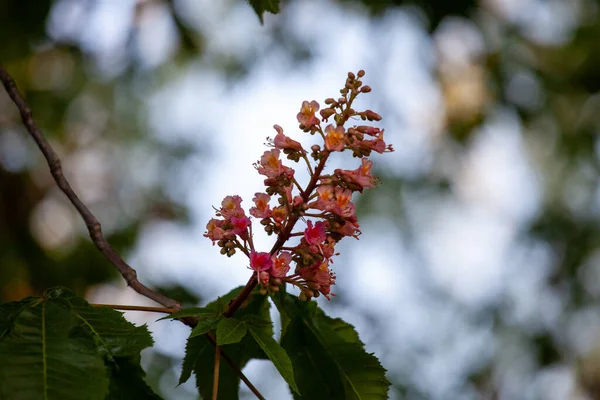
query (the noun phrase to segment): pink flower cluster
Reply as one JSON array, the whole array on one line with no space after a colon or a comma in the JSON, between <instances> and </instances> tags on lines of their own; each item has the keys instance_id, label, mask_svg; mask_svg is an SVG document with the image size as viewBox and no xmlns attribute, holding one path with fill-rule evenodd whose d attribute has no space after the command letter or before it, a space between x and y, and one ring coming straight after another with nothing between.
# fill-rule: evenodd
<instances>
[{"instance_id":1,"label":"pink flower cluster","mask_svg":"<svg viewBox=\"0 0 600 400\"><path fill-rule=\"evenodd\" d=\"M334 247L343 238L349 236L357 238L360 233L358 221L355 215L356 208L352 200L353 193L377 186L379 182L371 173L372 161L368 159L372 151L381 153L394 151L383 139L384 129L365 125L344 127L352 117L370 121L379 121L382 117L370 110L358 112L351 107L355 99L360 93L367 93L371 90L369 86L363 86L361 80L365 72L361 70L357 74L349 73L344 87L340 92L342 96L336 100L331 98L325 100L326 108L319 111L320 107L316 101L304 101L297 118L301 130L321 137L324 146L316 144L311 147L310 155L299 142L285 135L281 127L275 124L276 136L267 142L270 147L254 165L258 173L265 176L265 192L255 194L253 199L254 205L249 211L250 216L258 219L268 235L277 234L277 240L269 252L256 251L253 244L252 221L241 207L242 199L238 196L227 196L216 211L216 218L209 220L205 235L221 248L221 253L231 257L239 249L250 258L250 267L254 272L263 292L277 291L282 283L289 283L301 288L300 297L306 299L323 295L329 299L332 294L331 287L335 282L335 276L330 267L335 253ZM332 153L350 150L354 157L361 157L361 165L355 170L336 169L330 175L324 172L327 160ZM303 160L310 174L310 180L304 187L294 178L295 170L283 164L281 158L282 152L288 159L297 163ZM301 220L307 223L303 229L297 230L297 223ZM295 238L299 238L295 245L288 243ZM334 123L323 126L332 117ZM289 273L293 262L295 272ZM276 205L271 203L276 197Z\"/></svg>"}]
</instances>

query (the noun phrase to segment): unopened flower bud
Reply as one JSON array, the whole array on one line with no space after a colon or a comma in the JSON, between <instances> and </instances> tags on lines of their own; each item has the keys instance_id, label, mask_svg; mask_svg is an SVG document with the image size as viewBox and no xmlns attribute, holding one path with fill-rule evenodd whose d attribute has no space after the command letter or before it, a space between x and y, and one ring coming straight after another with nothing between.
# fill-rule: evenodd
<instances>
[{"instance_id":1,"label":"unopened flower bud","mask_svg":"<svg viewBox=\"0 0 600 400\"><path fill-rule=\"evenodd\" d=\"M267 295L267 288L263 287L261 287L260 290L260 294L264 296L265 295Z\"/></svg>"},{"instance_id":2,"label":"unopened flower bud","mask_svg":"<svg viewBox=\"0 0 600 400\"><path fill-rule=\"evenodd\" d=\"M346 102L346 98L342 97L341 97L338 99L338 103L343 104L347 103Z\"/></svg>"},{"instance_id":3,"label":"unopened flower bud","mask_svg":"<svg viewBox=\"0 0 600 400\"><path fill-rule=\"evenodd\" d=\"M362 70L359 70L357 74L359 78L361 78L365 75L365 71L361 69Z\"/></svg>"},{"instance_id":4,"label":"unopened flower bud","mask_svg":"<svg viewBox=\"0 0 600 400\"><path fill-rule=\"evenodd\" d=\"M379 114L371 110L366 110L365 112L366 118L370 121L380 121L382 118Z\"/></svg>"},{"instance_id":5,"label":"unopened flower bud","mask_svg":"<svg viewBox=\"0 0 600 400\"><path fill-rule=\"evenodd\" d=\"M352 72L348 72L348 78L353 79L351 80L355 79L355 74Z\"/></svg>"},{"instance_id":6,"label":"unopened flower bud","mask_svg":"<svg viewBox=\"0 0 600 400\"><path fill-rule=\"evenodd\" d=\"M365 86L363 86L360 91L364 93L368 93L371 92L371 87L367 85Z\"/></svg>"},{"instance_id":7,"label":"unopened flower bud","mask_svg":"<svg viewBox=\"0 0 600 400\"><path fill-rule=\"evenodd\" d=\"M335 110L331 108L327 108L320 111L320 114L324 120L327 120L331 115L335 114Z\"/></svg>"},{"instance_id":8,"label":"unopened flower bud","mask_svg":"<svg viewBox=\"0 0 600 400\"><path fill-rule=\"evenodd\" d=\"M311 149L313 152L317 152L321 150L319 149L321 149L319 145L316 144L311 146Z\"/></svg>"},{"instance_id":9,"label":"unopened flower bud","mask_svg":"<svg viewBox=\"0 0 600 400\"><path fill-rule=\"evenodd\" d=\"M332 98L328 98L326 99L325 99L324 103L329 105L332 104L337 103L334 101L336 100Z\"/></svg>"}]
</instances>

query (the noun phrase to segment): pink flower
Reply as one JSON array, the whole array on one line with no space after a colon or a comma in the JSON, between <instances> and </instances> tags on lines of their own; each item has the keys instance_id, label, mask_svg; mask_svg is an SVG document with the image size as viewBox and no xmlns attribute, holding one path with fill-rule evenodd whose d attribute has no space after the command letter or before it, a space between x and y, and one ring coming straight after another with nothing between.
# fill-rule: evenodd
<instances>
[{"instance_id":1,"label":"pink flower","mask_svg":"<svg viewBox=\"0 0 600 400\"><path fill-rule=\"evenodd\" d=\"M250 214L257 218L269 218L271 215L271 210L269 204L268 204L271 198L268 194L264 193L255 193L253 200L256 206L250 209Z\"/></svg>"},{"instance_id":2,"label":"pink flower","mask_svg":"<svg viewBox=\"0 0 600 400\"><path fill-rule=\"evenodd\" d=\"M340 216L345 217L349 217L354 215L355 211L355 205L351 202L352 196L352 191L348 189L344 189L340 187L335 187L335 205L332 209L328 210Z\"/></svg>"},{"instance_id":3,"label":"pink flower","mask_svg":"<svg viewBox=\"0 0 600 400\"><path fill-rule=\"evenodd\" d=\"M332 125L328 125L325 129L326 136L325 139L325 148L330 151L343 151L345 144L344 129L341 125L334 128Z\"/></svg>"},{"instance_id":4,"label":"pink flower","mask_svg":"<svg viewBox=\"0 0 600 400\"><path fill-rule=\"evenodd\" d=\"M306 126L304 127L309 127L314 126L319 124L319 121L315 115L315 114L319 109L319 104L314 100L309 103L308 101L303 101L302 106L300 111L297 115L297 119L300 124Z\"/></svg>"},{"instance_id":5,"label":"pink flower","mask_svg":"<svg viewBox=\"0 0 600 400\"><path fill-rule=\"evenodd\" d=\"M232 196L227 196L223 199L222 204L220 211L221 216L226 219L229 219L233 217L241 217L245 215L244 211L241 207L242 198L237 195Z\"/></svg>"},{"instance_id":6,"label":"pink flower","mask_svg":"<svg viewBox=\"0 0 600 400\"><path fill-rule=\"evenodd\" d=\"M344 224L338 223L334 223L331 228L331 232L339 234L343 236L351 236L357 238L362 233L359 229L359 225L355 216L344 218Z\"/></svg>"},{"instance_id":7,"label":"pink flower","mask_svg":"<svg viewBox=\"0 0 600 400\"><path fill-rule=\"evenodd\" d=\"M312 220L307 222L307 227L304 233L304 238L309 245L317 245L322 243L326 238L326 233L325 231L326 227L326 223L321 221L317 222L313 228Z\"/></svg>"},{"instance_id":8,"label":"pink flower","mask_svg":"<svg viewBox=\"0 0 600 400\"><path fill-rule=\"evenodd\" d=\"M381 130L373 131L372 134L376 138L373 140L361 140L354 143L350 146L352 149L358 151L359 154L369 155L371 151L374 151L381 154L385 152L394 152L392 145L387 145L383 139L384 131L382 128Z\"/></svg>"},{"instance_id":9,"label":"pink flower","mask_svg":"<svg viewBox=\"0 0 600 400\"><path fill-rule=\"evenodd\" d=\"M362 165L358 169L354 170L346 170L336 169L335 174L337 175L347 184L356 188L354 189L362 193L363 188L374 188L377 184L377 179L371 173L372 162L365 157L362 157Z\"/></svg>"},{"instance_id":10,"label":"pink flower","mask_svg":"<svg viewBox=\"0 0 600 400\"><path fill-rule=\"evenodd\" d=\"M330 209L333 205L334 198L334 187L330 185L322 185L317 188L317 199L309 204L308 207L325 211Z\"/></svg>"},{"instance_id":11,"label":"pink flower","mask_svg":"<svg viewBox=\"0 0 600 400\"><path fill-rule=\"evenodd\" d=\"M285 277L288 272L290 268L290 263L292 259L291 253L287 252L281 252L277 257L273 257L273 265L269 271L271 276L278 278Z\"/></svg>"},{"instance_id":12,"label":"pink flower","mask_svg":"<svg viewBox=\"0 0 600 400\"><path fill-rule=\"evenodd\" d=\"M279 207L275 207L272 211L272 215L273 219L276 223L282 223L285 219L287 215L287 210L285 206L277 206Z\"/></svg>"},{"instance_id":13,"label":"pink flower","mask_svg":"<svg viewBox=\"0 0 600 400\"><path fill-rule=\"evenodd\" d=\"M250 226L251 222L249 218L247 217L243 217L239 218L235 217L231 217L231 222L233 226L232 233L238 235L242 236L247 234L248 227Z\"/></svg>"},{"instance_id":14,"label":"pink flower","mask_svg":"<svg viewBox=\"0 0 600 400\"><path fill-rule=\"evenodd\" d=\"M250 254L250 266L253 270L257 271L263 271L267 270L271 268L273 264L270 254L266 252L256 252L252 251Z\"/></svg>"},{"instance_id":15,"label":"pink flower","mask_svg":"<svg viewBox=\"0 0 600 400\"><path fill-rule=\"evenodd\" d=\"M267 178L276 178L282 175L286 175L289 177L293 177L294 170L290 168L283 165L279 159L280 151L279 149L273 149L264 152L259 162L254 164L259 174L267 176Z\"/></svg>"},{"instance_id":16,"label":"pink flower","mask_svg":"<svg viewBox=\"0 0 600 400\"><path fill-rule=\"evenodd\" d=\"M308 205L311 208L331 212L342 217L349 217L354 215L355 211L355 205L351 202L352 196L352 191L348 189L344 189L338 186L323 185L317 188L317 192L318 196L316 201L314 201Z\"/></svg>"},{"instance_id":17,"label":"pink flower","mask_svg":"<svg viewBox=\"0 0 600 400\"><path fill-rule=\"evenodd\" d=\"M225 235L225 231L221 227L224 221L212 218L206 225L207 231L203 235L213 241L213 246L216 241L223 239Z\"/></svg>"},{"instance_id":18,"label":"pink flower","mask_svg":"<svg viewBox=\"0 0 600 400\"><path fill-rule=\"evenodd\" d=\"M273 140L273 146L278 149L286 150L290 150L297 151L305 153L305 151L300 143L283 134L283 129L278 125L274 125L274 127L278 133Z\"/></svg>"},{"instance_id":19,"label":"pink flower","mask_svg":"<svg viewBox=\"0 0 600 400\"><path fill-rule=\"evenodd\" d=\"M327 259L309 267L299 268L295 271L307 282L309 288L320 291L329 301L330 299L330 286L335 284L335 276L328 267L328 261Z\"/></svg>"}]
</instances>

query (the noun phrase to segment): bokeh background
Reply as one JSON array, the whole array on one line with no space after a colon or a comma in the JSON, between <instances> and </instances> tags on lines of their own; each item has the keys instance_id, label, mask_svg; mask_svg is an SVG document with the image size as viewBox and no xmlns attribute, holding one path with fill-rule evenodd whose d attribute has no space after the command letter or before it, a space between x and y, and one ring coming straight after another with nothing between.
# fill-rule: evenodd
<instances>
[{"instance_id":1,"label":"bokeh background","mask_svg":"<svg viewBox=\"0 0 600 400\"><path fill-rule=\"evenodd\" d=\"M302 101L336 96L348 71L366 70L365 82L374 89L358 103L382 114L387 139L397 152L373 157L383 186L355 199L363 233L359 241L345 239L335 264L337 298L317 301L330 314L354 323L369 351L376 353L388 371L393 399L600 399L600 8L594 0L483 0L477 1L307 0L283 1L281 15L265 15L264 26L243 0L35 0L0 0L0 60L12 74L63 162L67 177L101 222L108 239L137 270L142 281L189 305L204 304L247 280L249 271L241 254L227 260L202 236L207 220L225 195L241 194L247 207L263 182L253 167L275 122L296 139L301 137L295 117ZM2 89L0 93L0 301L18 300L56 285L68 286L94 303L150 304L126 286L93 246L78 215L55 186L42 157L20 122L18 112ZM126 313L133 322L148 323L157 344L142 359L152 386L167 399L196 399L193 381L176 388L188 327L172 322L156 322L157 314ZM267 361L253 361L243 370L267 398L291 398L288 388ZM341 156L330 165L354 169L358 160ZM257 242L266 249L271 239L262 236ZM243 398L253 397L242 387Z\"/></svg>"}]
</instances>

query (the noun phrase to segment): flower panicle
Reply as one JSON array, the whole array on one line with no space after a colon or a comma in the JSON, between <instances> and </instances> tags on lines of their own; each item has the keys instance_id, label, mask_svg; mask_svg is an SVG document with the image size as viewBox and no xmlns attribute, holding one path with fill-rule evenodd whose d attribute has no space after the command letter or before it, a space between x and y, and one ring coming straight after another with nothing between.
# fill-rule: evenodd
<instances>
[{"instance_id":1,"label":"flower panicle","mask_svg":"<svg viewBox=\"0 0 600 400\"><path fill-rule=\"evenodd\" d=\"M393 147L384 141L384 129L366 124L345 127L352 118L372 122L381 120L381 116L372 110L357 111L352 107L358 95L371 92L371 88L361 82L365 74L362 70L355 74L350 71L338 99L327 98L323 109L316 100L303 102L297 117L300 130L321 139L321 143L314 143L308 151L297 141L286 135L280 125L273 125L276 132L275 138L267 138L267 149L253 167L264 177L265 190L255 194L248 217L241 206L242 198L236 195L227 196L216 210L215 217L209 220L204 235L221 248L221 253L230 257L239 250L249 257L249 267L254 273L263 293L278 291L281 284L288 283L300 288L300 298L308 300L322 295L329 300L336 277L331 268L336 244L345 237L358 238L360 234L360 226L355 215L356 207L352 200L353 194L379 185L381 181L371 173L373 162L368 158L373 151L380 154L393 151ZM256 251L252 238L252 218L258 219L267 235L277 235L277 240L270 252ZM330 154L347 151L362 161L356 169L336 169L328 174L325 169ZM304 187L295 179L295 170L282 162L282 155L297 163L303 160L310 174L310 181ZM306 226L299 230L296 224L302 220Z\"/></svg>"}]
</instances>

